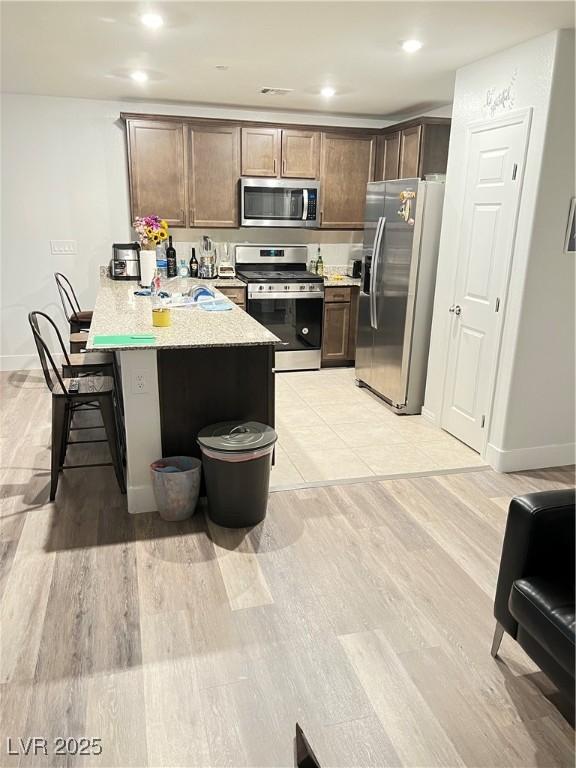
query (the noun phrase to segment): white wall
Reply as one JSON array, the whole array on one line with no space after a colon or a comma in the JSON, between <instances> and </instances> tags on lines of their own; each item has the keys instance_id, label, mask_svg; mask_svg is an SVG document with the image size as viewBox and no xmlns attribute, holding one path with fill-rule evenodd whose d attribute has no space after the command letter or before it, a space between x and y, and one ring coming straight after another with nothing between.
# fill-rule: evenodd
<instances>
[{"instance_id":1,"label":"white wall","mask_svg":"<svg viewBox=\"0 0 576 768\"><path fill-rule=\"evenodd\" d=\"M565 29L534 39L457 71L442 231L424 414L440 423L443 377L446 364L449 315L446 308L452 303L464 181L466 126L471 122L490 118L485 104L487 91L493 87L498 91L512 83L513 109L533 107L532 123L505 316L493 411L488 424L487 461L502 471L566 463L574 461L574 256L562 254L569 204L574 192L574 32Z\"/></svg>"},{"instance_id":2,"label":"white wall","mask_svg":"<svg viewBox=\"0 0 576 768\"><path fill-rule=\"evenodd\" d=\"M54 271L61 271L69 276L79 295L81 304L87 308L93 306L97 287L98 266L110 260L112 243L131 239L124 127L118 118L121 111L315 124L321 119L318 115L159 104L148 104L3 94L2 99L2 187L1 322L0 369L17 369L37 365L35 350L26 317L29 311L39 308L58 318L64 331L64 324L53 276ZM279 242L310 242L319 240L328 245L345 245L358 241L359 233L325 232L306 235L269 230L253 235L254 240L275 238ZM387 125L386 121L321 115L322 124L365 127L375 129ZM65 257L50 255L50 239L77 240L77 254ZM216 231L212 233L215 239L246 240L246 230ZM178 240L196 240L193 230L174 230ZM344 250L327 248L327 253L340 254Z\"/></svg>"}]
</instances>

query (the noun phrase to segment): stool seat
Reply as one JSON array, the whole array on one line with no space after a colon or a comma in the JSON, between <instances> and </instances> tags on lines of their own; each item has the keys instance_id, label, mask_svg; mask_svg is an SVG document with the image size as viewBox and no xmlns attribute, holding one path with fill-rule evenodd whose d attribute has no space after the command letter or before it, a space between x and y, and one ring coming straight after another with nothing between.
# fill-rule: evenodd
<instances>
[{"instance_id":1,"label":"stool seat","mask_svg":"<svg viewBox=\"0 0 576 768\"><path fill-rule=\"evenodd\" d=\"M88 337L88 334L85 332L73 332L75 333L70 333L69 338L70 352L73 354L80 353L82 349L85 349Z\"/></svg>"},{"instance_id":2,"label":"stool seat","mask_svg":"<svg viewBox=\"0 0 576 768\"><path fill-rule=\"evenodd\" d=\"M89 367L109 365L113 365L113 354L109 352L88 352L84 353L69 354L70 366L73 367Z\"/></svg>"},{"instance_id":3,"label":"stool seat","mask_svg":"<svg viewBox=\"0 0 576 768\"><path fill-rule=\"evenodd\" d=\"M77 392L70 392L70 383L74 378L64 378L63 383L66 391L63 391L60 386L55 386L52 392L53 397L62 397L74 400L84 400L89 401L97 395L110 395L114 390L114 381L112 377L104 376L85 376L77 379L79 383L79 387Z\"/></svg>"}]
</instances>

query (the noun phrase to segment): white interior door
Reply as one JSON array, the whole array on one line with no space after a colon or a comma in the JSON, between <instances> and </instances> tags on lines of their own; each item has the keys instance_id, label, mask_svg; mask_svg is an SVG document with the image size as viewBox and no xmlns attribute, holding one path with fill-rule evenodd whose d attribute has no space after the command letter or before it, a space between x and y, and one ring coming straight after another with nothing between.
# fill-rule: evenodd
<instances>
[{"instance_id":1,"label":"white interior door","mask_svg":"<svg viewBox=\"0 0 576 768\"><path fill-rule=\"evenodd\" d=\"M450 334L442 414L442 427L477 451L482 451L484 443L483 431L487 422L501 333L501 321L514 241L530 121L530 110L469 126L467 164L457 262L454 303L445 309L451 313Z\"/></svg>"}]
</instances>

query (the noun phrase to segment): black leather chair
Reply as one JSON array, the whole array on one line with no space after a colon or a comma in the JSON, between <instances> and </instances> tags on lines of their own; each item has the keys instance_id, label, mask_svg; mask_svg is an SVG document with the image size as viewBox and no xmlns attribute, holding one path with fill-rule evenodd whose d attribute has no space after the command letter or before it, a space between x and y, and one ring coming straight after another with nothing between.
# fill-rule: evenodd
<instances>
[{"instance_id":1,"label":"black leather chair","mask_svg":"<svg viewBox=\"0 0 576 768\"><path fill-rule=\"evenodd\" d=\"M509 508L495 599L494 612L497 623L492 646L492 655L496 658L504 631L512 636L566 697L574 710L575 658L575 491L567 489L534 493L512 499Z\"/></svg>"}]
</instances>

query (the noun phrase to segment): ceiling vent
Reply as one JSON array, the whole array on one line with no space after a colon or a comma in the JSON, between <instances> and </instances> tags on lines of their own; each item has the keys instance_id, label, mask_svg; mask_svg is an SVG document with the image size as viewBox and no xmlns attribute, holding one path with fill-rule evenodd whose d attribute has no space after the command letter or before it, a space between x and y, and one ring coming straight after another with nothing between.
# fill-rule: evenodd
<instances>
[{"instance_id":1,"label":"ceiling vent","mask_svg":"<svg viewBox=\"0 0 576 768\"><path fill-rule=\"evenodd\" d=\"M294 89L283 88L269 87L263 87L260 89L260 93L266 95L279 96L283 96L289 93L293 92Z\"/></svg>"}]
</instances>

